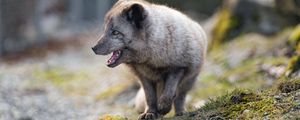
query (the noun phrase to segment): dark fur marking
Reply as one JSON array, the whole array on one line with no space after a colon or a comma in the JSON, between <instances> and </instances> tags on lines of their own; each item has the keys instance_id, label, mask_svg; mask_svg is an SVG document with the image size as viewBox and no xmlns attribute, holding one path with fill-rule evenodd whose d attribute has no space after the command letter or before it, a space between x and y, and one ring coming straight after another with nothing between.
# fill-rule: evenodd
<instances>
[{"instance_id":1,"label":"dark fur marking","mask_svg":"<svg viewBox=\"0 0 300 120\"><path fill-rule=\"evenodd\" d=\"M126 10L126 16L128 21L133 23L138 29L141 29L143 25L142 24L143 21L145 20L146 16L143 6L139 4L133 4L133 6L132 4L128 10Z\"/></svg>"}]
</instances>

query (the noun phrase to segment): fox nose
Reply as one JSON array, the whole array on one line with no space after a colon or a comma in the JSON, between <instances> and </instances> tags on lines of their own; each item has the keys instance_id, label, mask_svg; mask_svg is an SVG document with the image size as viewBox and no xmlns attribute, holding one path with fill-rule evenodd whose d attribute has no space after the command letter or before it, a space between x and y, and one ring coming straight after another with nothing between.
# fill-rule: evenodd
<instances>
[{"instance_id":1,"label":"fox nose","mask_svg":"<svg viewBox=\"0 0 300 120\"><path fill-rule=\"evenodd\" d=\"M92 49L94 52L95 54L96 52L96 48L94 47L92 47Z\"/></svg>"}]
</instances>

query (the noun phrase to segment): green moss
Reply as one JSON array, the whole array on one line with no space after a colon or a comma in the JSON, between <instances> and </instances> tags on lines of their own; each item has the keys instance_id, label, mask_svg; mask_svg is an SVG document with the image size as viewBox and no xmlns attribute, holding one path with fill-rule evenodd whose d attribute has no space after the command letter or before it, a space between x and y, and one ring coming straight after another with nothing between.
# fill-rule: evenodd
<instances>
[{"instance_id":1,"label":"green moss","mask_svg":"<svg viewBox=\"0 0 300 120\"><path fill-rule=\"evenodd\" d=\"M274 101L271 97L263 97L256 101L250 101L244 104L241 104L230 106L228 110L225 110L225 114L227 112L229 118L246 118L244 117L251 118L262 118L265 114L266 113L273 115L277 112L279 112L274 104L273 105ZM235 112L235 114L229 112L231 107L238 107L242 108ZM241 114L246 110L246 109L250 111L249 113L244 113L248 115ZM271 117L273 116L268 116Z\"/></svg>"},{"instance_id":2,"label":"green moss","mask_svg":"<svg viewBox=\"0 0 300 120\"><path fill-rule=\"evenodd\" d=\"M104 115L104 116L99 118L99 120L127 120L129 119L118 115Z\"/></svg>"},{"instance_id":3,"label":"green moss","mask_svg":"<svg viewBox=\"0 0 300 120\"><path fill-rule=\"evenodd\" d=\"M237 89L233 91L232 92L222 96L215 99L209 100L211 101L202 108L201 109L205 110L203 111L208 111L213 109L217 109L221 107L224 107L229 106L235 104L243 103L251 101L253 101L259 98L260 97L252 93L247 90L241 90Z\"/></svg>"},{"instance_id":4,"label":"green moss","mask_svg":"<svg viewBox=\"0 0 300 120\"><path fill-rule=\"evenodd\" d=\"M232 92L216 98L211 100L203 107L195 111L188 113L181 117L175 118L175 120L188 119L197 119L201 120L208 119L262 119L267 116L271 119L276 119L280 118L284 114L291 110L293 106L293 96L291 95L282 98L281 102L276 102L273 96L273 90L269 90L262 92L253 93L252 91L246 90L237 89Z\"/></svg>"},{"instance_id":5,"label":"green moss","mask_svg":"<svg viewBox=\"0 0 300 120\"><path fill-rule=\"evenodd\" d=\"M227 119L232 118L237 118L245 109L249 109L249 106L255 106L254 102L255 103L258 103L257 104L262 101L262 100L261 96L253 93L247 90L239 90L237 89L232 92L222 96L215 99L210 100L210 102L205 105L205 106L198 110L202 112L202 115L206 114L205 117L206 115L205 119L208 118L212 118L210 117L216 116Z\"/></svg>"}]
</instances>

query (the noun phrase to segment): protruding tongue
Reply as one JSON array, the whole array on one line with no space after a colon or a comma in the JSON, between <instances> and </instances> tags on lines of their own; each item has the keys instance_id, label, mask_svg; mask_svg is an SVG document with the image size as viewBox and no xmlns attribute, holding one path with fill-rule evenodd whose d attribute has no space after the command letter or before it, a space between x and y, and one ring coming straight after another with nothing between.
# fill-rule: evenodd
<instances>
[{"instance_id":1,"label":"protruding tongue","mask_svg":"<svg viewBox=\"0 0 300 120\"><path fill-rule=\"evenodd\" d=\"M108 65L114 64L119 57L121 53L121 51L119 50L115 51L114 51L112 56L111 57L107 62L107 66Z\"/></svg>"}]
</instances>

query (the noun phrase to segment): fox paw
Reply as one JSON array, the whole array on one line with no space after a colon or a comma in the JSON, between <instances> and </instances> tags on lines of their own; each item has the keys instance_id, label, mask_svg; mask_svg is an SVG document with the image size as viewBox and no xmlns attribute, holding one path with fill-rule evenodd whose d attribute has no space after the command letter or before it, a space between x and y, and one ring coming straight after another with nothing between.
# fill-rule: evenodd
<instances>
[{"instance_id":1,"label":"fox paw","mask_svg":"<svg viewBox=\"0 0 300 120\"><path fill-rule=\"evenodd\" d=\"M179 112L174 115L176 116L181 116L185 113L183 112Z\"/></svg>"},{"instance_id":2,"label":"fox paw","mask_svg":"<svg viewBox=\"0 0 300 120\"><path fill-rule=\"evenodd\" d=\"M158 118L158 114L154 113L146 113L148 112L141 114L138 118L138 120L153 120Z\"/></svg>"},{"instance_id":3,"label":"fox paw","mask_svg":"<svg viewBox=\"0 0 300 120\"><path fill-rule=\"evenodd\" d=\"M172 106L172 102L173 102L172 98L170 98L162 96L159 100L158 103L157 109L158 109L159 114L165 115L166 114L171 110Z\"/></svg>"}]
</instances>

